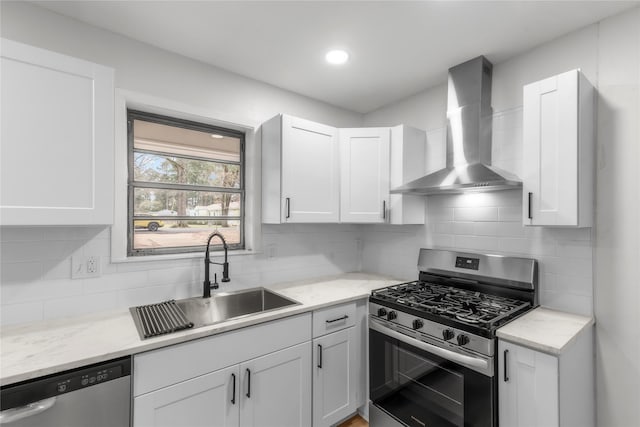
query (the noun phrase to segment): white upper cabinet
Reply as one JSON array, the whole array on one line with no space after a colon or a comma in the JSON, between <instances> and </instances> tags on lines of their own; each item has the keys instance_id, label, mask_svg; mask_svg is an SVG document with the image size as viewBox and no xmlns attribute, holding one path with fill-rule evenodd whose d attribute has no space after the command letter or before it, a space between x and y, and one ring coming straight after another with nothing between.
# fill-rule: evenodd
<instances>
[{"instance_id":1,"label":"white upper cabinet","mask_svg":"<svg viewBox=\"0 0 640 427\"><path fill-rule=\"evenodd\" d=\"M262 125L262 190L262 215L264 223L337 223L339 219L339 157L337 129L329 126L285 115L278 115Z\"/></svg>"},{"instance_id":2,"label":"white upper cabinet","mask_svg":"<svg viewBox=\"0 0 640 427\"><path fill-rule=\"evenodd\" d=\"M593 219L594 166L594 89L578 69L524 86L523 137L523 224L528 225L571 227L591 227Z\"/></svg>"},{"instance_id":3,"label":"white upper cabinet","mask_svg":"<svg viewBox=\"0 0 640 427\"><path fill-rule=\"evenodd\" d=\"M96 64L8 40L1 39L1 144L0 148L1 170L0 205L2 225L62 225L111 224L113 220L113 161L114 139L113 105L114 99L113 70Z\"/></svg>"},{"instance_id":4,"label":"white upper cabinet","mask_svg":"<svg viewBox=\"0 0 640 427\"><path fill-rule=\"evenodd\" d=\"M383 223L388 221L389 193L390 141L390 128L353 128L353 129L339 129L340 144L341 185L340 190L341 201L340 206L340 222L363 223Z\"/></svg>"},{"instance_id":5,"label":"white upper cabinet","mask_svg":"<svg viewBox=\"0 0 640 427\"><path fill-rule=\"evenodd\" d=\"M393 189L425 175L426 171L425 165L426 135L424 131L404 125L400 125L391 128L390 180L390 188ZM390 194L389 199L389 224L425 224L425 196Z\"/></svg>"}]
</instances>

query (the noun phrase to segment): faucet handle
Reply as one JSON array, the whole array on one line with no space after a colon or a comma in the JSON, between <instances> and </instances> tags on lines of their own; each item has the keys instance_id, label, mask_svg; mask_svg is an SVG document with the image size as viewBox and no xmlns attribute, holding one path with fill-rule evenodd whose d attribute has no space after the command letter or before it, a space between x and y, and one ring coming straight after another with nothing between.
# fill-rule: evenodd
<instances>
[{"instance_id":1,"label":"faucet handle","mask_svg":"<svg viewBox=\"0 0 640 427\"><path fill-rule=\"evenodd\" d=\"M212 285L211 284L211 288L216 289L220 288L219 287L219 285L217 281L217 275L218 274L214 273L214 281Z\"/></svg>"},{"instance_id":2,"label":"faucet handle","mask_svg":"<svg viewBox=\"0 0 640 427\"><path fill-rule=\"evenodd\" d=\"M228 282L230 281L229 274L229 266L228 262L224 262L223 265L223 277L221 281L224 283L224 282Z\"/></svg>"}]
</instances>

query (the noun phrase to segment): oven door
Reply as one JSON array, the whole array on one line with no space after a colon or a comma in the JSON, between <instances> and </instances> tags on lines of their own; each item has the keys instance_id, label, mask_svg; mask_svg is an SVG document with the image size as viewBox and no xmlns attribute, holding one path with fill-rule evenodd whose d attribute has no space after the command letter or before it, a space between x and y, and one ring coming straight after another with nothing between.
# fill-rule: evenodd
<instances>
[{"instance_id":1,"label":"oven door","mask_svg":"<svg viewBox=\"0 0 640 427\"><path fill-rule=\"evenodd\" d=\"M496 385L493 375L493 358L484 358L456 352L421 341L390 328L375 319L371 319L369 333L371 427L394 426L429 427L494 427L496 423Z\"/></svg>"}]
</instances>

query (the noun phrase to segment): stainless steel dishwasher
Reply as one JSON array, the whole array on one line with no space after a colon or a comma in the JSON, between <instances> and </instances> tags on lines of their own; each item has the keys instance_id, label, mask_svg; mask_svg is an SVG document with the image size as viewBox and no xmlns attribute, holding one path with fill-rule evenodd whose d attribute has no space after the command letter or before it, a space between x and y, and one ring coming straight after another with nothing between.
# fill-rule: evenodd
<instances>
[{"instance_id":1,"label":"stainless steel dishwasher","mask_svg":"<svg viewBox=\"0 0 640 427\"><path fill-rule=\"evenodd\" d=\"M0 392L0 425L15 427L126 427L130 425L131 391L130 377L131 373L131 357L125 357L31 380L3 387Z\"/></svg>"}]
</instances>

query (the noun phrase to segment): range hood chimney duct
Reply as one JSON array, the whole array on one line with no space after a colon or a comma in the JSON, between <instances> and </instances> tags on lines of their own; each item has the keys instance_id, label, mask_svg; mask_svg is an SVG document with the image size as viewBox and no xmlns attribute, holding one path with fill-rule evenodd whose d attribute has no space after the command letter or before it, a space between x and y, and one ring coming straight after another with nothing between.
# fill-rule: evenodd
<instances>
[{"instance_id":1,"label":"range hood chimney duct","mask_svg":"<svg viewBox=\"0 0 640 427\"><path fill-rule=\"evenodd\" d=\"M470 191L493 191L520 188L522 184L518 177L491 165L492 112L491 101L491 91L492 65L483 55L449 69L448 78L447 125L446 144L446 167L423 177L391 190L391 194L406 194L423 195L447 193L460 193Z\"/></svg>"}]
</instances>

